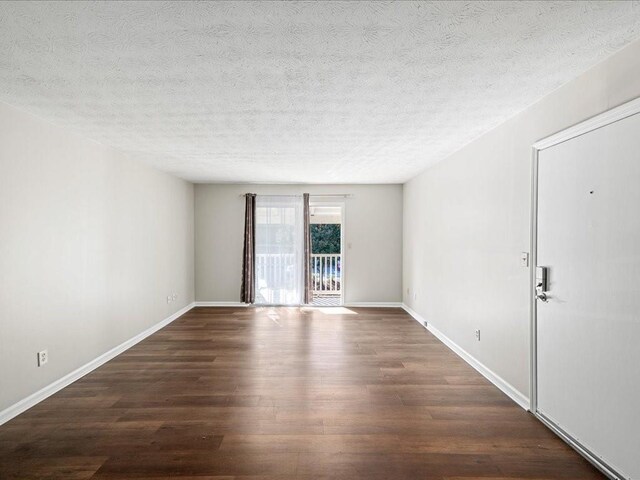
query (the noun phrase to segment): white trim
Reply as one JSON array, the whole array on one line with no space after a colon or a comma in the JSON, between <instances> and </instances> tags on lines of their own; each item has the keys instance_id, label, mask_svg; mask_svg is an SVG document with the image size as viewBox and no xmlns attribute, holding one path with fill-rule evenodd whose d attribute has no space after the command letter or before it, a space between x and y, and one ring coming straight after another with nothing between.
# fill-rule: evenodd
<instances>
[{"instance_id":1,"label":"white trim","mask_svg":"<svg viewBox=\"0 0 640 480\"><path fill-rule=\"evenodd\" d=\"M344 307L351 307L355 308L360 307L365 307L388 308L402 308L402 303L398 302L349 302L344 305Z\"/></svg>"},{"instance_id":2,"label":"white trim","mask_svg":"<svg viewBox=\"0 0 640 480\"><path fill-rule=\"evenodd\" d=\"M345 274L347 270L346 255L345 257L346 251L345 245L346 239L345 231L346 233L346 203L344 200L340 202L341 213L340 236L341 260L341 265L340 269L341 273L340 278L341 285L340 286L341 291L340 300L340 306L344 306L345 302L346 294L346 278Z\"/></svg>"},{"instance_id":3,"label":"white trim","mask_svg":"<svg viewBox=\"0 0 640 480\"><path fill-rule=\"evenodd\" d=\"M91 361L16 403L12 405L0 412L0 426L57 392L71 384L115 357L151 335L169 324L192 309L196 303L192 302L170 316L96 358Z\"/></svg>"},{"instance_id":4,"label":"white trim","mask_svg":"<svg viewBox=\"0 0 640 480\"><path fill-rule=\"evenodd\" d=\"M537 299L535 295L535 278L537 263L537 244L538 190L537 186L538 182L538 152L540 151L533 147L532 154L531 179L530 232L529 294L529 305L530 335L529 339L530 347L529 353L530 397L530 411L535 413L537 410L537 305Z\"/></svg>"},{"instance_id":5,"label":"white trim","mask_svg":"<svg viewBox=\"0 0 640 480\"><path fill-rule=\"evenodd\" d=\"M240 307L247 308L245 307L256 306L254 305L240 302L236 302L228 301L229 302L221 301L196 301L194 305L196 307Z\"/></svg>"},{"instance_id":6,"label":"white trim","mask_svg":"<svg viewBox=\"0 0 640 480\"><path fill-rule=\"evenodd\" d=\"M532 145L535 150L542 150L605 126L636 114L640 113L640 97L595 116L557 133L540 140Z\"/></svg>"},{"instance_id":7,"label":"white trim","mask_svg":"<svg viewBox=\"0 0 640 480\"><path fill-rule=\"evenodd\" d=\"M314 195L310 194L310 205L319 206L329 206L340 207L341 212L340 215L340 241L341 273L340 302L339 306L346 306L345 303L346 294L345 296L346 287L345 274L346 270L345 251L346 253L345 243L346 239L345 235L346 229L346 198L350 197L344 197L344 200L338 201L325 201L321 200L313 202ZM325 195L325 197L331 197L331 195ZM313 304L306 304L310 306Z\"/></svg>"},{"instance_id":8,"label":"white trim","mask_svg":"<svg viewBox=\"0 0 640 480\"><path fill-rule=\"evenodd\" d=\"M516 403L525 410L529 410L529 398L522 393L490 369L476 359L453 341L405 304L402 304L402 308L419 323L423 326L455 353L509 397Z\"/></svg>"},{"instance_id":9,"label":"white trim","mask_svg":"<svg viewBox=\"0 0 640 480\"><path fill-rule=\"evenodd\" d=\"M317 306L312 304L289 305L279 304L249 304L238 302L220 302L198 301L193 305L196 307L239 307L243 308L256 307L312 307ZM341 306L354 308L361 307L392 308L402 308L402 303L398 302L351 302Z\"/></svg>"}]
</instances>

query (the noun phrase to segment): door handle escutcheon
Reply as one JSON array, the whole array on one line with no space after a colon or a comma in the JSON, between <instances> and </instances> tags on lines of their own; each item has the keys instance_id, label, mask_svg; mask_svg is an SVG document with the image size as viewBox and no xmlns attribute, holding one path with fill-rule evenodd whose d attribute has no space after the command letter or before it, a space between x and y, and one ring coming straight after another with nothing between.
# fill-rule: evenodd
<instances>
[{"instance_id":1,"label":"door handle escutcheon","mask_svg":"<svg viewBox=\"0 0 640 480\"><path fill-rule=\"evenodd\" d=\"M547 294L549 287L549 267L541 266L536 267L536 286L535 284L536 295L535 293L537 299L543 302L548 302L549 298Z\"/></svg>"}]
</instances>

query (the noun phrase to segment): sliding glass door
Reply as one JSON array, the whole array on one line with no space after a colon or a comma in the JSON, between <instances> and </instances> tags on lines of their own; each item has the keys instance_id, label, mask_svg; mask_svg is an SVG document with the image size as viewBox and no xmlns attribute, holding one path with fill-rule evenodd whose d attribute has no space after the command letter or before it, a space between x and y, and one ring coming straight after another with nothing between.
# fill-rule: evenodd
<instances>
[{"instance_id":1,"label":"sliding glass door","mask_svg":"<svg viewBox=\"0 0 640 480\"><path fill-rule=\"evenodd\" d=\"M255 276L256 304L291 305L300 305L303 300L303 263L304 259L303 224L303 201L301 196L258 196L256 198L255 261Z\"/></svg>"}]
</instances>

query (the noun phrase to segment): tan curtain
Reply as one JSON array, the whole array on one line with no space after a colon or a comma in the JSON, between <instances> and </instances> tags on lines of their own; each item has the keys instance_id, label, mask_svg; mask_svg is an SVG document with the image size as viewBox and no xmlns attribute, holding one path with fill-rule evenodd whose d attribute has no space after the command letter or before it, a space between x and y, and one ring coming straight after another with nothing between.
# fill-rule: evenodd
<instances>
[{"instance_id":1,"label":"tan curtain","mask_svg":"<svg viewBox=\"0 0 640 480\"><path fill-rule=\"evenodd\" d=\"M255 302L255 216L256 194L247 193L245 196L245 221L244 236L243 259L242 275L241 298L241 302L252 304Z\"/></svg>"},{"instance_id":2,"label":"tan curtain","mask_svg":"<svg viewBox=\"0 0 640 480\"><path fill-rule=\"evenodd\" d=\"M310 220L309 193L303 193L303 216L304 240L303 263L303 279L304 283L303 294L303 304L311 304L313 299L311 273L311 243Z\"/></svg>"}]
</instances>

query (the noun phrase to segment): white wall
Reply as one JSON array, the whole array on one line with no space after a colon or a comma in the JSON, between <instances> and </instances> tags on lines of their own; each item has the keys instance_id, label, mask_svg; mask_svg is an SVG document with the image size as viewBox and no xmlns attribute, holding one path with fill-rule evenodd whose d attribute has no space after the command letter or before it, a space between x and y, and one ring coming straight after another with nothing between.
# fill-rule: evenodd
<instances>
[{"instance_id":1,"label":"white wall","mask_svg":"<svg viewBox=\"0 0 640 480\"><path fill-rule=\"evenodd\" d=\"M533 106L406 183L404 188L403 285L404 302L456 343L522 393L529 396L529 270L519 265L520 252L530 250L530 187L531 147L534 142L640 95L640 42L636 42L543 99ZM481 342L475 341L474 330L481 329Z\"/></svg>"},{"instance_id":2,"label":"white wall","mask_svg":"<svg viewBox=\"0 0 640 480\"><path fill-rule=\"evenodd\" d=\"M193 185L125 158L115 151L0 103L0 411L22 399L162 320L192 301L194 297L193 211ZM49 349L49 364L37 368L36 351ZM166 295L178 293L177 301L167 305Z\"/></svg>"},{"instance_id":3,"label":"white wall","mask_svg":"<svg viewBox=\"0 0 640 480\"><path fill-rule=\"evenodd\" d=\"M353 197L345 199L345 303L370 302L401 302L402 230L402 185L248 185L226 184L200 184L195 186L196 237L196 301L238 302L240 297L244 220L244 199L239 195L249 192L260 194L301 194L305 192L313 194L351 193Z\"/></svg>"}]
</instances>

